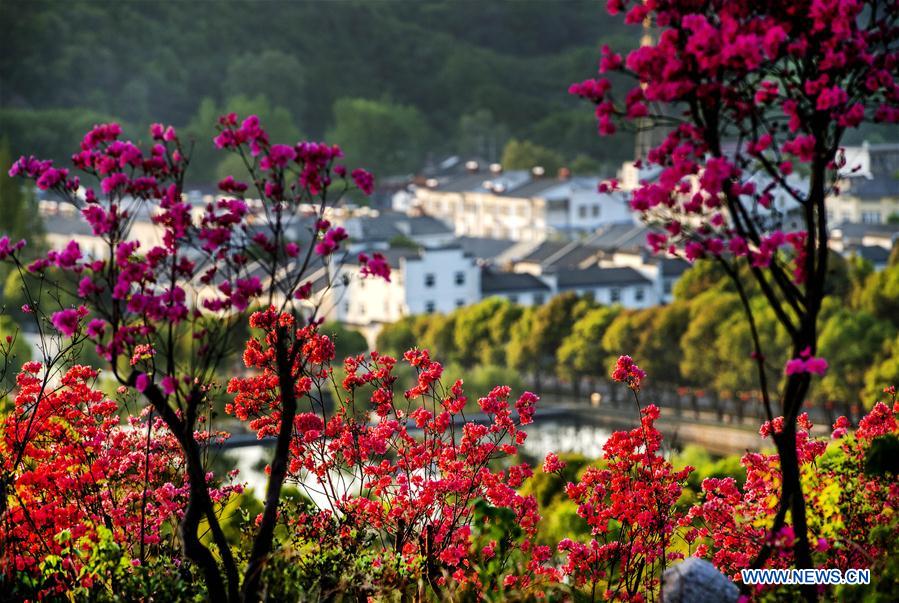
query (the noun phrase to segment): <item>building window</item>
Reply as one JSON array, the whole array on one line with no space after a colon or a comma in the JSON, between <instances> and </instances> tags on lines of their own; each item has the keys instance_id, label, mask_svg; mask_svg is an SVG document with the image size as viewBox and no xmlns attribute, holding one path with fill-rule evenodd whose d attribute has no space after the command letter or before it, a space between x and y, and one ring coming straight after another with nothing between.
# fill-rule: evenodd
<instances>
[{"instance_id":1,"label":"building window","mask_svg":"<svg viewBox=\"0 0 899 603\"><path fill-rule=\"evenodd\" d=\"M673 281L665 279L663 283L663 292L667 295L672 293L672 282Z\"/></svg>"},{"instance_id":2,"label":"building window","mask_svg":"<svg viewBox=\"0 0 899 603\"><path fill-rule=\"evenodd\" d=\"M580 206L578 209L578 213L580 218L586 218L587 216L587 206Z\"/></svg>"},{"instance_id":3,"label":"building window","mask_svg":"<svg viewBox=\"0 0 899 603\"><path fill-rule=\"evenodd\" d=\"M592 216L597 218L600 214L600 207L597 203L592 206Z\"/></svg>"},{"instance_id":4,"label":"building window","mask_svg":"<svg viewBox=\"0 0 899 603\"><path fill-rule=\"evenodd\" d=\"M642 302L644 299L644 289L641 287L639 287L635 289L634 297L637 302Z\"/></svg>"},{"instance_id":5,"label":"building window","mask_svg":"<svg viewBox=\"0 0 899 603\"><path fill-rule=\"evenodd\" d=\"M344 303L344 312L347 314L351 313L350 312L350 301L349 303L348 301Z\"/></svg>"},{"instance_id":6,"label":"building window","mask_svg":"<svg viewBox=\"0 0 899 603\"><path fill-rule=\"evenodd\" d=\"M508 296L509 301L513 303L517 303L518 301L518 296L513 294Z\"/></svg>"},{"instance_id":7,"label":"building window","mask_svg":"<svg viewBox=\"0 0 899 603\"><path fill-rule=\"evenodd\" d=\"M867 224L877 224L881 223L881 216L879 212L873 211L868 211L866 212L862 212L862 223Z\"/></svg>"},{"instance_id":8,"label":"building window","mask_svg":"<svg viewBox=\"0 0 899 603\"><path fill-rule=\"evenodd\" d=\"M436 281L436 277L435 274L431 273L426 273L428 274L425 274L424 282L426 287L434 287Z\"/></svg>"},{"instance_id":9,"label":"building window","mask_svg":"<svg viewBox=\"0 0 899 603\"><path fill-rule=\"evenodd\" d=\"M535 294L533 298L534 300L534 304L537 305L541 305L544 303L545 299L543 294Z\"/></svg>"},{"instance_id":10,"label":"building window","mask_svg":"<svg viewBox=\"0 0 899 603\"><path fill-rule=\"evenodd\" d=\"M455 273L454 277L454 281L456 285L463 285L465 282L465 273L460 271Z\"/></svg>"},{"instance_id":11,"label":"building window","mask_svg":"<svg viewBox=\"0 0 899 603\"><path fill-rule=\"evenodd\" d=\"M463 307L465 304L465 300L463 299L457 299L455 303L456 307Z\"/></svg>"},{"instance_id":12,"label":"building window","mask_svg":"<svg viewBox=\"0 0 899 603\"><path fill-rule=\"evenodd\" d=\"M621 292L619 288L615 287L610 289L610 299L611 303L617 303L621 301Z\"/></svg>"},{"instance_id":13,"label":"building window","mask_svg":"<svg viewBox=\"0 0 899 603\"><path fill-rule=\"evenodd\" d=\"M427 301L425 304L425 312L429 314L433 313L435 310L435 302L431 301Z\"/></svg>"},{"instance_id":14,"label":"building window","mask_svg":"<svg viewBox=\"0 0 899 603\"><path fill-rule=\"evenodd\" d=\"M363 304L359 304L359 312L360 316L364 316L365 314L365 305Z\"/></svg>"}]
</instances>

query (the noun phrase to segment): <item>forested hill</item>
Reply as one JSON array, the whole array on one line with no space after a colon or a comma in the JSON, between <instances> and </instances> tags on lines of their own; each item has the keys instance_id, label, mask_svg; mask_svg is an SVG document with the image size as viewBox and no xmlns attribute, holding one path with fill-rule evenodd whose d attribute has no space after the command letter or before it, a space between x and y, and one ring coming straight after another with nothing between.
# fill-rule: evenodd
<instances>
[{"instance_id":1,"label":"forested hill","mask_svg":"<svg viewBox=\"0 0 899 603\"><path fill-rule=\"evenodd\" d=\"M635 45L640 31L605 15L603 3L595 0L462 1L282 2L140 1L121 2L6 1L0 4L0 19L5 24L0 49L0 138L7 137L14 153L31 152L66 158L84 128L101 119L116 118L140 136L149 122L164 121L189 128L204 147L212 130L208 121L223 109L260 112L274 128L277 138L328 136L358 151L356 159L388 173L415 169L423 155L452 151L495 156L510 137L529 140L560 152L567 162L580 154L609 165L632 154L626 137L617 144L597 140L591 111L566 94L568 83L594 75L599 47L605 42L622 49ZM198 178L213 178L220 169L219 156L198 148Z\"/></svg>"}]
</instances>

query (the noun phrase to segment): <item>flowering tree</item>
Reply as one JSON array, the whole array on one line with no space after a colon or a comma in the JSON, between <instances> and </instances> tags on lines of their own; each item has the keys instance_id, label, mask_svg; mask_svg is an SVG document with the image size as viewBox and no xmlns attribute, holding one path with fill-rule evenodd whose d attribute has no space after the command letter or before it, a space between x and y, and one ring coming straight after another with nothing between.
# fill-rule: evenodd
<instances>
[{"instance_id":1,"label":"flowering tree","mask_svg":"<svg viewBox=\"0 0 899 603\"><path fill-rule=\"evenodd\" d=\"M598 588L603 600L654 600L658 594L661 575L668 561L682 558L683 554L672 550L671 545L678 525L684 516L676 507L686 480L693 468L688 466L676 472L661 452L662 436L653 424L661 414L655 404L640 409L638 394L645 373L627 356L620 356L612 373L613 380L625 384L631 391L640 414L640 425L630 430L614 432L603 448L604 468L589 467L577 483L567 483L566 495L579 506L577 512L589 525L592 538L585 543L564 539L558 545L558 551L567 557L559 574L569 578L575 586L590 588L590 600L596 600ZM544 464L544 472L558 472L565 466L551 453Z\"/></svg>"},{"instance_id":2,"label":"flowering tree","mask_svg":"<svg viewBox=\"0 0 899 603\"><path fill-rule=\"evenodd\" d=\"M529 550L539 517L534 496L522 496L516 491L532 473L526 463L497 468L497 463L514 456L527 435L520 428L532 422L537 397L526 391L510 408L508 387L497 387L477 402L488 419L480 423L466 421L463 409L467 401L460 379L447 389L441 384L442 366L431 359L427 351L412 349L403 358L417 373L417 384L400 396L394 395L396 359L374 353L344 359L345 378L337 384L332 363L335 348L328 338L306 325L291 342L304 350L294 367L297 396L306 396L312 403L310 412L296 414L286 477L321 503L313 514L286 520L292 526L302 528L310 542L319 542L335 532L357 542L373 538L372 564L381 582L407 594L412 583L430 587L439 599L451 581L458 588L498 588L477 572L478 564L502 553L505 566L515 550ZM227 409L263 437L275 433L284 410L277 386L277 336L273 324L293 323L294 317L269 310L252 315L251 324L267 335L249 340L243 359L258 371L254 376L232 379L227 388L236 395ZM473 550L480 527L476 522L476 504L483 500L495 508L509 509L524 538L509 532L501 542L487 541L480 551ZM326 410L325 392L334 392L335 411ZM529 583L524 576L515 585L525 588Z\"/></svg>"},{"instance_id":3,"label":"flowering tree","mask_svg":"<svg viewBox=\"0 0 899 603\"><path fill-rule=\"evenodd\" d=\"M810 0L788 3L660 0L644 2L609 0L608 9L613 15L626 9L626 23L650 25L655 38L624 57L604 47L599 72L621 73L637 81L625 94L615 94L611 82L603 77L572 85L571 92L595 102L600 134L613 134L617 123L632 123L640 129L665 128L664 140L644 157L655 170L653 179L641 181L632 194L631 205L647 222L660 228L647 241L658 252L715 258L735 281L751 328L763 400L769 420L781 413L784 429L773 434L783 475L779 506L771 531L779 533L789 511L795 532L795 564L811 568L810 548L796 445L797 421L813 375L827 369L825 360L815 357L818 330L817 320L824 295L828 260L825 199L836 191L837 171L845 166L839 146L845 131L867 121L899 123L899 5L892 1ZM791 339L791 352L778 400L772 398L756 323L746 290L750 285L760 290ZM754 562L761 565L772 549L765 545ZM807 174L807 181L797 177L799 170Z\"/></svg>"},{"instance_id":4,"label":"flowering tree","mask_svg":"<svg viewBox=\"0 0 899 603\"><path fill-rule=\"evenodd\" d=\"M25 243L0 239L0 258L11 262L23 274L62 271L59 290L78 292L78 307L48 308L53 302L31 294L23 311L33 316L42 336L56 339L55 346L44 346L44 362L28 365L20 380L3 484L20 500L9 517L48 516L54 507L38 484L27 490L33 464L43 476L55 470L35 458L59 453L60 472L74 462L53 448L39 448L48 429L71 441L72 450L94 449L102 438L113 437L130 460L143 456L144 479L129 489L118 485L134 476L122 463L107 469L113 475L102 484L119 505L93 512L77 526L86 546L101 546L103 538L124 539L127 552L137 546L141 563L158 532L153 514L157 484L151 451L167 450L167 471L182 476L173 512L184 554L199 570L212 600L256 600L260 595L280 524L310 552L334 546L348 552L369 550L375 576L405 593L414 585L440 595L448 589L529 588L545 550L530 543L538 520L535 499L515 491L531 473L527 465L507 463L526 437L521 427L531 422L537 397L526 392L510 408L508 387L498 387L478 402L489 422L466 421L461 380L444 390L441 367L425 351L411 350L404 358L418 375L418 384L400 396L395 394L394 359L376 354L346 359L342 383L333 374L334 343L320 331L312 274L330 288L345 232L323 219L337 180L343 192L351 184L337 148L322 144L272 145L256 118L222 117L216 144L237 154L247 167L254 188L229 176L218 184L223 194L196 216L181 194L189 159L172 127L152 126L153 146L148 152L121 139L116 124L99 125L88 133L73 161L84 177L98 180L100 193L51 163L23 157L10 170L73 202L104 244L104 252L93 257L73 242L25 266L19 253ZM212 403L219 394L231 397L225 409L262 438L275 439L262 511L253 524L249 547L239 554L225 536L219 505L234 489L208 470L203 451L215 438L205 430ZM119 430L115 405L85 384L99 373L83 367L65 375L66 396L56 392L53 377L85 341L97 347L122 389L150 404L141 422ZM228 336L253 302L268 306L250 317L251 336L242 355L250 374L232 378L222 392L213 372L232 343ZM128 231L133 218L144 211L160 229L160 244L144 251ZM282 487L286 480L302 487L315 503L295 516L283 515ZM390 278L390 267L378 253L359 256L362 278ZM56 397L72 402L82 396L84 421L61 433L58 415L74 420ZM504 536L495 536L496 511L506 510L517 528ZM110 534L96 525L102 514L131 517ZM370 194L374 180L358 169L349 176L357 188ZM92 494L74 489L57 494L66 500ZM61 527L58 521L37 534L53 538ZM181 350L184 339L192 342L188 356ZM139 512L121 506L139 501ZM314 565L315 553L300 556ZM21 529L3 535L14 541ZM207 529L212 546L200 534ZM362 546L377 540L382 547Z\"/></svg>"},{"instance_id":5,"label":"flowering tree","mask_svg":"<svg viewBox=\"0 0 899 603\"><path fill-rule=\"evenodd\" d=\"M103 528L135 567L154 557L178 557L178 552L166 536L184 515L190 489L183 471L183 457L177 442L160 419L147 409L138 417L130 417L123 425L120 420L121 404L92 387L98 376L97 370L77 365L66 372L52 391L44 391L42 363L28 362L18 376L14 408L0 427L0 444L4 474L15 475L9 508L4 510L0 532L2 547L0 566L27 575L44 573L37 593L44 595L60 594L78 585L90 589L100 577L87 570L83 559L76 555L60 555L73 543L86 548L96 543ZM242 489L239 485L218 487L210 483L210 497L217 502ZM199 432L198 439L220 439L223 435ZM58 566L47 563L53 556L61 558Z\"/></svg>"},{"instance_id":6,"label":"flowering tree","mask_svg":"<svg viewBox=\"0 0 899 603\"><path fill-rule=\"evenodd\" d=\"M77 207L103 245L103 253L94 258L73 241L24 267L19 257L25 242L0 238L0 258L13 262L20 272L43 273L53 267L68 277L56 285L77 294L82 305L52 310L51 301L35 298L23 310L34 314L40 334L59 334L62 353L88 340L109 363L118 382L139 392L180 445L190 491L180 530L185 555L202 570L210 596L217 601L258 598L260 567L272 548L274 525L298 406L297 377L291 369L302 355L295 330L317 321L315 309L303 313L301 305L313 296L310 274L318 268L328 274L346 233L324 220L325 209L353 184L368 195L374 179L361 169L351 172L338 163L340 148L320 143L272 144L255 115L240 122L234 114L221 117L215 145L237 154L247 167L257 204L247 200L250 185L228 176L218 184L223 196L196 216L181 194L190 158L173 128L155 124L151 129L153 144L148 150L120 139L121 128L115 124L98 125L87 134L72 161L80 176L33 157L22 157L10 168L10 175L31 178L39 189L56 193ZM209 410L216 388L213 371L232 343L228 337L248 306L259 299L297 316L295 322L271 324L276 333L277 386L282 410L273 429L277 440L263 513L243 581L215 511L202 454L205 444L197 427ZM144 250L129 231L137 214L146 214L159 229L159 244ZM378 256L361 258L364 273L389 278L389 266ZM37 405L45 394L51 371L58 370L60 354L45 353L45 376ZM207 522L219 559L199 537L200 522ZM13 481L21 465L9 466L5 484ZM181 354L178 343L192 341L189 355ZM19 448L26 446L32 432L27 429Z\"/></svg>"},{"instance_id":7,"label":"flowering tree","mask_svg":"<svg viewBox=\"0 0 899 603\"><path fill-rule=\"evenodd\" d=\"M899 488L894 479L895 463L882 457L899 442L899 410L894 387L885 390L892 398L889 403L880 402L862 419L854 433L849 432L849 421L842 416L835 423L830 447L828 441L810 436L812 426L804 412L798 419L797 449L803 486L807 493L810 508L809 531L813 541L812 555L823 567L845 569L867 567L884 574L884 592L888 592L895 577L886 572L886 561L895 554L895 544L899 531L895 510L899 501ZM780 475L778 455L752 452L744 455L741 461L747 472L746 486L740 488L733 478L708 478L703 482L701 500L679 521L687 530L684 538L697 545L695 554L709 558L722 571L738 580L740 570L750 567L765 547L773 552L766 562L766 567L787 568L793 563L793 549L797 535L793 526L784 526L774 533L766 529L777 512L772 502L778 498ZM782 431L786 425L781 417L762 425L761 435L769 437Z\"/></svg>"}]
</instances>

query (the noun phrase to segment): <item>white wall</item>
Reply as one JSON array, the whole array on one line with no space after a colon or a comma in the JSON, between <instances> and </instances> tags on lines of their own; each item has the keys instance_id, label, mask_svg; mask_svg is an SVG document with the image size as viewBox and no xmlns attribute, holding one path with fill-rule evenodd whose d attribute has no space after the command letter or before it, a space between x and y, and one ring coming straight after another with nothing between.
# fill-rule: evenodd
<instances>
[{"instance_id":1,"label":"white wall","mask_svg":"<svg viewBox=\"0 0 899 603\"><path fill-rule=\"evenodd\" d=\"M480 299L480 271L471 258L465 257L461 249L452 248L448 249L431 249L424 252L420 258L412 258L405 262L403 268L404 290L406 311L409 315L431 312L447 313L460 306L475 303ZM461 284L456 282L457 273L462 279Z\"/></svg>"}]
</instances>

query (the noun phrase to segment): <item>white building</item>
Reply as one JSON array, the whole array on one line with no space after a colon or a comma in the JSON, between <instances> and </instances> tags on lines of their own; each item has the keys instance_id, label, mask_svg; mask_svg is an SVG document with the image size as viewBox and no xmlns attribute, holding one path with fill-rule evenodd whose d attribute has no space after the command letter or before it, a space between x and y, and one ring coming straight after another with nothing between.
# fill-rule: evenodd
<instances>
[{"instance_id":1,"label":"white building","mask_svg":"<svg viewBox=\"0 0 899 603\"><path fill-rule=\"evenodd\" d=\"M841 180L837 183L841 194L829 196L826 202L828 222L832 224L847 222L867 224L884 224L893 219L899 217L899 144L869 144L865 142L862 146L844 147L843 152L845 162L840 171Z\"/></svg>"},{"instance_id":2,"label":"white building","mask_svg":"<svg viewBox=\"0 0 899 603\"><path fill-rule=\"evenodd\" d=\"M353 216L336 222L344 227L350 237L350 245L362 249L388 249L392 242L399 238L405 239L425 248L437 248L452 245L456 238L453 227L438 219L427 215L410 215L394 211L380 212L376 211L364 216Z\"/></svg>"},{"instance_id":3,"label":"white building","mask_svg":"<svg viewBox=\"0 0 899 603\"><path fill-rule=\"evenodd\" d=\"M582 269L563 269L543 275L543 279L550 283L555 293L574 292L579 295L592 297L596 302L605 305L621 305L627 308L640 309L660 304L660 299L653 281L631 267L605 267L595 266Z\"/></svg>"},{"instance_id":4,"label":"white building","mask_svg":"<svg viewBox=\"0 0 899 603\"><path fill-rule=\"evenodd\" d=\"M440 248L422 249L391 249L382 251L391 267L390 283L380 278L361 278L357 260L351 255L341 270L347 278L333 287L321 303L327 318L362 328L375 327L380 324L393 322L405 316L438 312L446 313L463 306L475 303L481 299L480 267L458 245Z\"/></svg>"},{"instance_id":5,"label":"white building","mask_svg":"<svg viewBox=\"0 0 899 603\"><path fill-rule=\"evenodd\" d=\"M542 305L552 296L552 290L546 282L531 274L501 271L485 268L481 274L481 292L483 299L496 296L501 297L511 302L526 306Z\"/></svg>"},{"instance_id":6,"label":"white building","mask_svg":"<svg viewBox=\"0 0 899 603\"><path fill-rule=\"evenodd\" d=\"M557 177L545 175L539 167L531 171L504 171L496 164L486 171L474 162L466 173L439 179L428 179L424 186L415 186L412 206L427 214L452 224L457 235L473 237L488 237L521 241L541 241L549 238L570 237L589 232L607 224L634 221L624 193L598 193L599 178L572 177L563 169ZM408 207L409 199L405 196L396 199L399 206Z\"/></svg>"}]
</instances>

